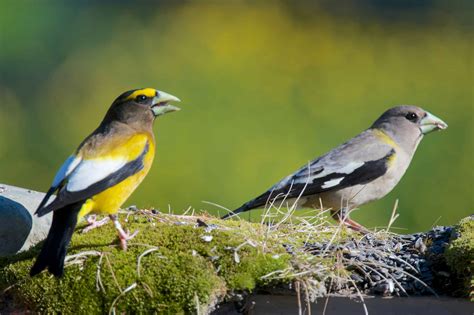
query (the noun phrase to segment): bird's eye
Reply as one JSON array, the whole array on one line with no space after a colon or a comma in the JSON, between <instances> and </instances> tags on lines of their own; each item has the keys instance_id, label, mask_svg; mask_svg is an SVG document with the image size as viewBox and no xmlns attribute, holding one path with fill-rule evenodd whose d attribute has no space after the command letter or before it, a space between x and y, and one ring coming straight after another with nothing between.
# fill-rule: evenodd
<instances>
[{"instance_id":1,"label":"bird's eye","mask_svg":"<svg viewBox=\"0 0 474 315\"><path fill-rule=\"evenodd\" d=\"M407 114L406 114L405 118L409 120L410 121L414 122L417 121L418 117L417 114L416 114L412 112Z\"/></svg>"},{"instance_id":2,"label":"bird's eye","mask_svg":"<svg viewBox=\"0 0 474 315\"><path fill-rule=\"evenodd\" d=\"M147 96L145 95L139 95L136 97L136 101L140 103L142 103L146 101L147 100Z\"/></svg>"}]
</instances>

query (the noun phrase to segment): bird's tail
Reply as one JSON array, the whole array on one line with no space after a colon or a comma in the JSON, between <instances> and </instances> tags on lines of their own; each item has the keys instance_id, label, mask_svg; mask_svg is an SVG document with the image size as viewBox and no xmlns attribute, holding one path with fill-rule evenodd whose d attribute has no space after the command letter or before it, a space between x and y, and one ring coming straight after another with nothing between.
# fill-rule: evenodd
<instances>
[{"instance_id":1,"label":"bird's tail","mask_svg":"<svg viewBox=\"0 0 474 315\"><path fill-rule=\"evenodd\" d=\"M225 219L236 216L238 214L242 212L245 212L252 209L248 206L248 202L237 209L231 212L230 212L222 217L221 218L221 219Z\"/></svg>"},{"instance_id":2,"label":"bird's tail","mask_svg":"<svg viewBox=\"0 0 474 315\"><path fill-rule=\"evenodd\" d=\"M66 254L67 248L69 244L77 222L79 212L83 203L83 201L77 203L71 204L54 211L53 216L52 224L47 237L39 254L33 266L30 271L30 275L33 276L47 268L54 276L59 277L63 275L64 262Z\"/></svg>"}]
</instances>

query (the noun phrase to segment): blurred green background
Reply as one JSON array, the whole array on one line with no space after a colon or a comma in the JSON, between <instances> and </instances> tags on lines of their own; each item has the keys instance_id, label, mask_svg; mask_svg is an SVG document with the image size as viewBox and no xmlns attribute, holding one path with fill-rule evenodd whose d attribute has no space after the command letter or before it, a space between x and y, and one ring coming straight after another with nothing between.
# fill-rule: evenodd
<instances>
[{"instance_id":1,"label":"blurred green background","mask_svg":"<svg viewBox=\"0 0 474 315\"><path fill-rule=\"evenodd\" d=\"M113 99L125 90L140 87L154 87L180 97L183 111L159 119L155 127L158 143L157 157L149 175L127 204L168 210L169 205L178 214L190 206L217 214L218 208L201 202L207 200L232 209L267 189L278 180L366 128L386 109L397 104L418 104L449 123L449 130L428 135L421 144L409 170L395 190L382 200L364 207L353 216L368 227L387 225L394 202L398 197L400 217L394 225L410 231L428 229L434 224L452 224L473 212L473 88L472 1L368 1L354 2L310 1L295 4L291 1L212 1L138 2L108 1L104 4L84 1L68 5L44 1L2 1L0 5L1 40L0 115L0 182L45 191L62 162L99 123Z\"/></svg>"}]
</instances>

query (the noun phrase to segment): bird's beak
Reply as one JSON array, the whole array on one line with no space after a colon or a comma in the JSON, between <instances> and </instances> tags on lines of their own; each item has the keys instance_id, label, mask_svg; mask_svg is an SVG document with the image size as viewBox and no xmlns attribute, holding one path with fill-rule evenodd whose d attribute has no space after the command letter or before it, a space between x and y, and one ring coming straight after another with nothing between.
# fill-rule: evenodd
<instances>
[{"instance_id":1,"label":"bird's beak","mask_svg":"<svg viewBox=\"0 0 474 315\"><path fill-rule=\"evenodd\" d=\"M152 107L151 108L155 116L159 116L167 113L180 110L180 108L167 103L172 101L176 102L180 102L180 99L172 95L165 92L159 91L157 91L157 94L153 99Z\"/></svg>"},{"instance_id":2,"label":"bird's beak","mask_svg":"<svg viewBox=\"0 0 474 315\"><path fill-rule=\"evenodd\" d=\"M430 113L427 112L425 117L420 121L420 128L423 134L426 134L436 130L446 129L448 126L446 123L439 118Z\"/></svg>"}]
</instances>

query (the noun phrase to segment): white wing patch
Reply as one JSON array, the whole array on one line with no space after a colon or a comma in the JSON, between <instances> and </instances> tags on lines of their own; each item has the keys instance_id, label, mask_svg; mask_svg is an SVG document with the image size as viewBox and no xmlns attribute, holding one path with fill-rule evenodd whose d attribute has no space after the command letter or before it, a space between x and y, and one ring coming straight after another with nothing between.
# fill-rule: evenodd
<instances>
[{"instance_id":1,"label":"white wing patch","mask_svg":"<svg viewBox=\"0 0 474 315\"><path fill-rule=\"evenodd\" d=\"M53 180L52 187L56 188L57 187L58 187L65 178L69 176L69 175L77 166L81 161L81 158L73 155L70 155L62 165L56 174Z\"/></svg>"},{"instance_id":2,"label":"white wing patch","mask_svg":"<svg viewBox=\"0 0 474 315\"><path fill-rule=\"evenodd\" d=\"M343 177L334 179L324 182L324 184L320 187L324 189L325 189L336 186L345 178Z\"/></svg>"},{"instance_id":3,"label":"white wing patch","mask_svg":"<svg viewBox=\"0 0 474 315\"><path fill-rule=\"evenodd\" d=\"M72 173L69 178L68 183L66 187L67 191L73 192L83 190L105 178L109 175L117 171L121 168L127 163L127 159L115 159L109 158L107 159L83 160Z\"/></svg>"},{"instance_id":4,"label":"white wing patch","mask_svg":"<svg viewBox=\"0 0 474 315\"><path fill-rule=\"evenodd\" d=\"M295 183L301 184L305 184L307 182L311 183L315 179L324 177L335 173L340 174L349 174L358 168L364 165L364 162L351 162L343 166L339 167L332 165L328 167L325 167L323 171L314 175L308 173L308 169L305 169L305 173L299 175L297 179L295 179ZM327 188L326 186L321 188Z\"/></svg>"},{"instance_id":5,"label":"white wing patch","mask_svg":"<svg viewBox=\"0 0 474 315\"><path fill-rule=\"evenodd\" d=\"M294 184L311 184L314 179L326 177L326 176L337 173L338 174L350 174L360 167L364 165L364 162L351 162L338 168L336 165L332 165L324 167L323 171L314 175L310 173L315 171L310 167L306 167L297 172L295 179L295 174L290 175L283 179L272 187L271 186L270 190L275 190L283 188L291 185L291 181ZM336 186L345 178L343 176L324 182L321 188L325 189ZM322 166L318 166L313 169L320 169Z\"/></svg>"},{"instance_id":6,"label":"white wing patch","mask_svg":"<svg viewBox=\"0 0 474 315\"><path fill-rule=\"evenodd\" d=\"M349 174L353 172L356 169L364 165L364 162L351 162L341 167L333 167L325 168L324 171L314 176L313 178L321 178L334 173L343 174Z\"/></svg>"}]
</instances>

